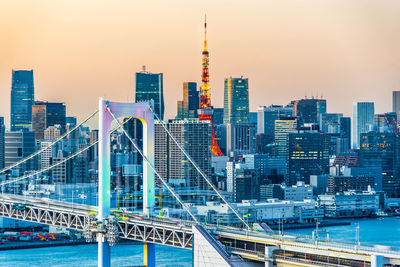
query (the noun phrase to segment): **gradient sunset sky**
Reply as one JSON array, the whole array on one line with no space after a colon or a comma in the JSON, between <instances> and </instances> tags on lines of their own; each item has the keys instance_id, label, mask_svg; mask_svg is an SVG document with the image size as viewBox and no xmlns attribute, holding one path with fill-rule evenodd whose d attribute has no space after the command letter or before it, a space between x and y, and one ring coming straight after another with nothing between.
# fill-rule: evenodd
<instances>
[{"instance_id":1,"label":"gradient sunset sky","mask_svg":"<svg viewBox=\"0 0 400 267\"><path fill-rule=\"evenodd\" d=\"M33 0L29 1L0 0L0 116L4 116L9 127L11 75L12 69L34 69L35 95L37 100L62 101L67 104L67 114L81 119L96 109L99 96L116 101L132 101L134 97L134 74L145 64L150 71L164 73L164 89L167 119L176 116L176 101L182 98L182 82L187 81L200 82L204 14L207 12L212 104L217 107L223 107L223 82L225 77L242 75L249 78L250 98L250 110L255 111L258 105L287 104L291 100L313 95L324 96L328 102L328 112L342 112L351 116L352 101L374 101L377 112L391 111L391 90L400 90L400 0L326 0L226 1L222 0L184 1L136 1L132 0L86 1Z\"/></svg>"}]
</instances>

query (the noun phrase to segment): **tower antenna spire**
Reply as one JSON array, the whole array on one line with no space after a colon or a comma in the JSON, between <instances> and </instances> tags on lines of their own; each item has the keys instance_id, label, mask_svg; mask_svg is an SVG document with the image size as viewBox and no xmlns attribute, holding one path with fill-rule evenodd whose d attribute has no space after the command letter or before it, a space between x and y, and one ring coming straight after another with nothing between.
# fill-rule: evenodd
<instances>
[{"instance_id":1,"label":"tower antenna spire","mask_svg":"<svg viewBox=\"0 0 400 267\"><path fill-rule=\"evenodd\" d=\"M204 30L204 51L207 51L207 28L206 13L205 15Z\"/></svg>"},{"instance_id":2,"label":"tower antenna spire","mask_svg":"<svg viewBox=\"0 0 400 267\"><path fill-rule=\"evenodd\" d=\"M224 156L219 147L216 139L212 120L213 116L213 109L211 105L210 87L209 80L209 53L207 50L207 25L206 16L205 14L204 29L204 48L202 52L202 84L200 87L200 104L198 112L200 122L201 121L206 120L210 121L211 126L211 130L212 140L211 149L212 155L217 156Z\"/></svg>"}]
</instances>

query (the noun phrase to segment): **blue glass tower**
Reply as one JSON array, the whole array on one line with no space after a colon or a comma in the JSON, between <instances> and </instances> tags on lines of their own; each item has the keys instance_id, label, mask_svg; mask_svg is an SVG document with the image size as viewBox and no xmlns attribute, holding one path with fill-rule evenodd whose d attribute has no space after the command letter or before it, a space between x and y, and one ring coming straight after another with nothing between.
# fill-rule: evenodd
<instances>
[{"instance_id":1,"label":"blue glass tower","mask_svg":"<svg viewBox=\"0 0 400 267\"><path fill-rule=\"evenodd\" d=\"M33 74L33 70L13 70L12 73L11 103L11 131L25 130L29 130L31 125L32 117L32 106L34 102L34 89Z\"/></svg>"},{"instance_id":2,"label":"blue glass tower","mask_svg":"<svg viewBox=\"0 0 400 267\"><path fill-rule=\"evenodd\" d=\"M146 71L144 66L143 71L135 73L136 90L135 94L135 98L136 102L143 101L154 100L154 107L155 111L162 121L164 117L164 109L163 86L163 73L151 73Z\"/></svg>"}]
</instances>

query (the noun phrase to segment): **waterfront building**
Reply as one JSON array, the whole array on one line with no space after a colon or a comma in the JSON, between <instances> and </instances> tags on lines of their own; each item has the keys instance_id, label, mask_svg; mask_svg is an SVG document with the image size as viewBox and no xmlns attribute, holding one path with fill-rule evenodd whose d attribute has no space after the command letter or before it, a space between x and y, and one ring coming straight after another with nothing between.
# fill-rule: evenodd
<instances>
[{"instance_id":1,"label":"waterfront building","mask_svg":"<svg viewBox=\"0 0 400 267\"><path fill-rule=\"evenodd\" d=\"M284 198L284 194L282 188L283 187L279 184L261 184L260 187L259 197L260 201L267 201L270 199L278 199L283 200Z\"/></svg>"},{"instance_id":2,"label":"waterfront building","mask_svg":"<svg viewBox=\"0 0 400 267\"><path fill-rule=\"evenodd\" d=\"M302 201L306 199L312 199L313 195L313 190L311 186L309 185L303 184L305 183L300 181L295 184L297 185L287 186L282 186L283 195L283 199L285 200L298 201Z\"/></svg>"},{"instance_id":3,"label":"waterfront building","mask_svg":"<svg viewBox=\"0 0 400 267\"><path fill-rule=\"evenodd\" d=\"M13 164L30 155L35 152L35 139L34 132L19 130L21 131L5 131L5 167ZM23 175L25 171L35 170L34 169L35 164L33 159L27 161L15 168L19 171L19 175Z\"/></svg>"},{"instance_id":4,"label":"waterfront building","mask_svg":"<svg viewBox=\"0 0 400 267\"><path fill-rule=\"evenodd\" d=\"M319 195L318 198L319 206L325 210L325 217L352 217L374 216L376 212L379 208L379 194L373 191L365 191L361 193L357 193L354 191L349 191L334 195Z\"/></svg>"},{"instance_id":5,"label":"waterfront building","mask_svg":"<svg viewBox=\"0 0 400 267\"><path fill-rule=\"evenodd\" d=\"M334 195L334 194L348 191L353 190L356 192L361 192L366 191L370 186L370 188L374 188L375 184L375 177L371 176L330 176L328 180L328 194Z\"/></svg>"},{"instance_id":6,"label":"waterfront building","mask_svg":"<svg viewBox=\"0 0 400 267\"><path fill-rule=\"evenodd\" d=\"M342 174L343 176L356 177L372 177L374 180L374 184L369 185L376 191L381 191L382 189L382 168L380 167L352 167L344 166L342 169ZM366 190L365 188L361 191Z\"/></svg>"},{"instance_id":7,"label":"waterfront building","mask_svg":"<svg viewBox=\"0 0 400 267\"><path fill-rule=\"evenodd\" d=\"M318 122L320 115L326 113L326 100L324 99L317 99L314 98L310 99L303 99L294 101L294 116L298 117L302 122L303 123L318 123Z\"/></svg>"},{"instance_id":8,"label":"waterfront building","mask_svg":"<svg viewBox=\"0 0 400 267\"><path fill-rule=\"evenodd\" d=\"M353 104L353 114L351 122L352 122L352 141L351 141L353 149L358 149L360 146L360 135L368 132L372 130L374 123L374 113L375 115L374 106L374 102L358 102Z\"/></svg>"},{"instance_id":9,"label":"waterfront building","mask_svg":"<svg viewBox=\"0 0 400 267\"><path fill-rule=\"evenodd\" d=\"M245 124L249 123L249 96L248 79L243 77L237 78L232 78L232 77L225 79L224 86L224 123L232 123Z\"/></svg>"},{"instance_id":10,"label":"waterfront building","mask_svg":"<svg viewBox=\"0 0 400 267\"><path fill-rule=\"evenodd\" d=\"M323 219L324 213L322 209L316 208L316 202L312 199L301 201L285 201L273 199L270 199L265 202L261 202L253 200L244 200L240 203L232 203L231 205L239 214L246 215L246 219L249 223L256 222L267 222L273 224L277 224L284 219L286 223L308 223ZM240 223L239 219L237 217L226 204L213 202L208 202L203 206L195 206L191 208L200 216L207 218L207 222L212 223L226 225L232 225Z\"/></svg>"},{"instance_id":11,"label":"waterfront building","mask_svg":"<svg viewBox=\"0 0 400 267\"><path fill-rule=\"evenodd\" d=\"M299 132L295 133L289 133L288 144L288 174L287 185L295 185L299 181L303 181L308 185L310 181L310 175L316 175L328 173L329 163L329 151L330 139L329 135L317 132Z\"/></svg>"},{"instance_id":12,"label":"waterfront building","mask_svg":"<svg viewBox=\"0 0 400 267\"><path fill-rule=\"evenodd\" d=\"M66 107L64 103L56 103L52 102L36 101L32 108L32 131L35 132L35 139L44 139L44 132L48 127L58 125L61 127L61 133L65 132L66 126Z\"/></svg>"},{"instance_id":13,"label":"waterfront building","mask_svg":"<svg viewBox=\"0 0 400 267\"><path fill-rule=\"evenodd\" d=\"M28 130L28 132L31 128L32 116L32 106L34 102L34 89L33 70L13 70L12 73L11 101L11 131Z\"/></svg>"},{"instance_id":14,"label":"waterfront building","mask_svg":"<svg viewBox=\"0 0 400 267\"><path fill-rule=\"evenodd\" d=\"M388 197L395 197L399 196L398 190L400 183L399 178L395 176L395 170L398 164L395 160L396 134L394 133L388 133L371 132L367 133L361 134L360 145L360 167L382 167L382 190L387 193Z\"/></svg>"},{"instance_id":15,"label":"waterfront building","mask_svg":"<svg viewBox=\"0 0 400 267\"><path fill-rule=\"evenodd\" d=\"M275 145L275 155L280 157L287 158L288 156L288 139L289 133L294 132L297 130L298 125L297 118L293 117L290 117L286 118L282 118L278 120L275 120L275 131L274 135Z\"/></svg>"},{"instance_id":16,"label":"waterfront building","mask_svg":"<svg viewBox=\"0 0 400 267\"><path fill-rule=\"evenodd\" d=\"M152 73L147 71L144 65L142 72L135 72L135 102L154 100L154 111L162 121L164 117L164 108L163 85L163 73Z\"/></svg>"},{"instance_id":17,"label":"waterfront building","mask_svg":"<svg viewBox=\"0 0 400 267\"><path fill-rule=\"evenodd\" d=\"M323 174L319 175L310 175L310 186L312 186L313 190L313 195L316 196L321 194L325 194L327 191L328 184L328 180L330 176L329 174Z\"/></svg>"},{"instance_id":18,"label":"waterfront building","mask_svg":"<svg viewBox=\"0 0 400 267\"><path fill-rule=\"evenodd\" d=\"M275 128L275 120L286 117L293 117L294 113L293 107L284 107L280 105L271 105L267 107L265 106L259 106L257 110L257 134L272 134L272 136L274 136Z\"/></svg>"}]
</instances>

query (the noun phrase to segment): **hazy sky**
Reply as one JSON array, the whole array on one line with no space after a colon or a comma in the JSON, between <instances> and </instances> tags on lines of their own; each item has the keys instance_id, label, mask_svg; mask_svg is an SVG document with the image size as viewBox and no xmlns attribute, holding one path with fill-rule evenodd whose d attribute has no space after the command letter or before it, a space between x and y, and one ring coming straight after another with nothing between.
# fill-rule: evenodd
<instances>
[{"instance_id":1,"label":"hazy sky","mask_svg":"<svg viewBox=\"0 0 400 267\"><path fill-rule=\"evenodd\" d=\"M212 104L217 107L223 105L223 82L225 77L242 75L249 78L250 98L250 109L255 110L259 105L286 104L293 99L314 95L322 95L328 100L328 112L343 112L350 116L352 101L375 101L377 112L391 111L391 91L400 87L400 0L394 0L325 0L225 1L221 0L181 1L88 0L84 1L33 0L29 1L0 0L0 114L9 122L11 76L11 69L34 69L35 95L37 100L65 101L68 115L76 115L81 119L96 109L99 96L116 101L134 100L134 71L140 71L143 64L153 72L163 72L166 109L166 117L174 117L176 113L176 100L182 99L182 81L200 81L204 13L208 15L208 46L210 53L210 69Z\"/></svg>"}]
</instances>

